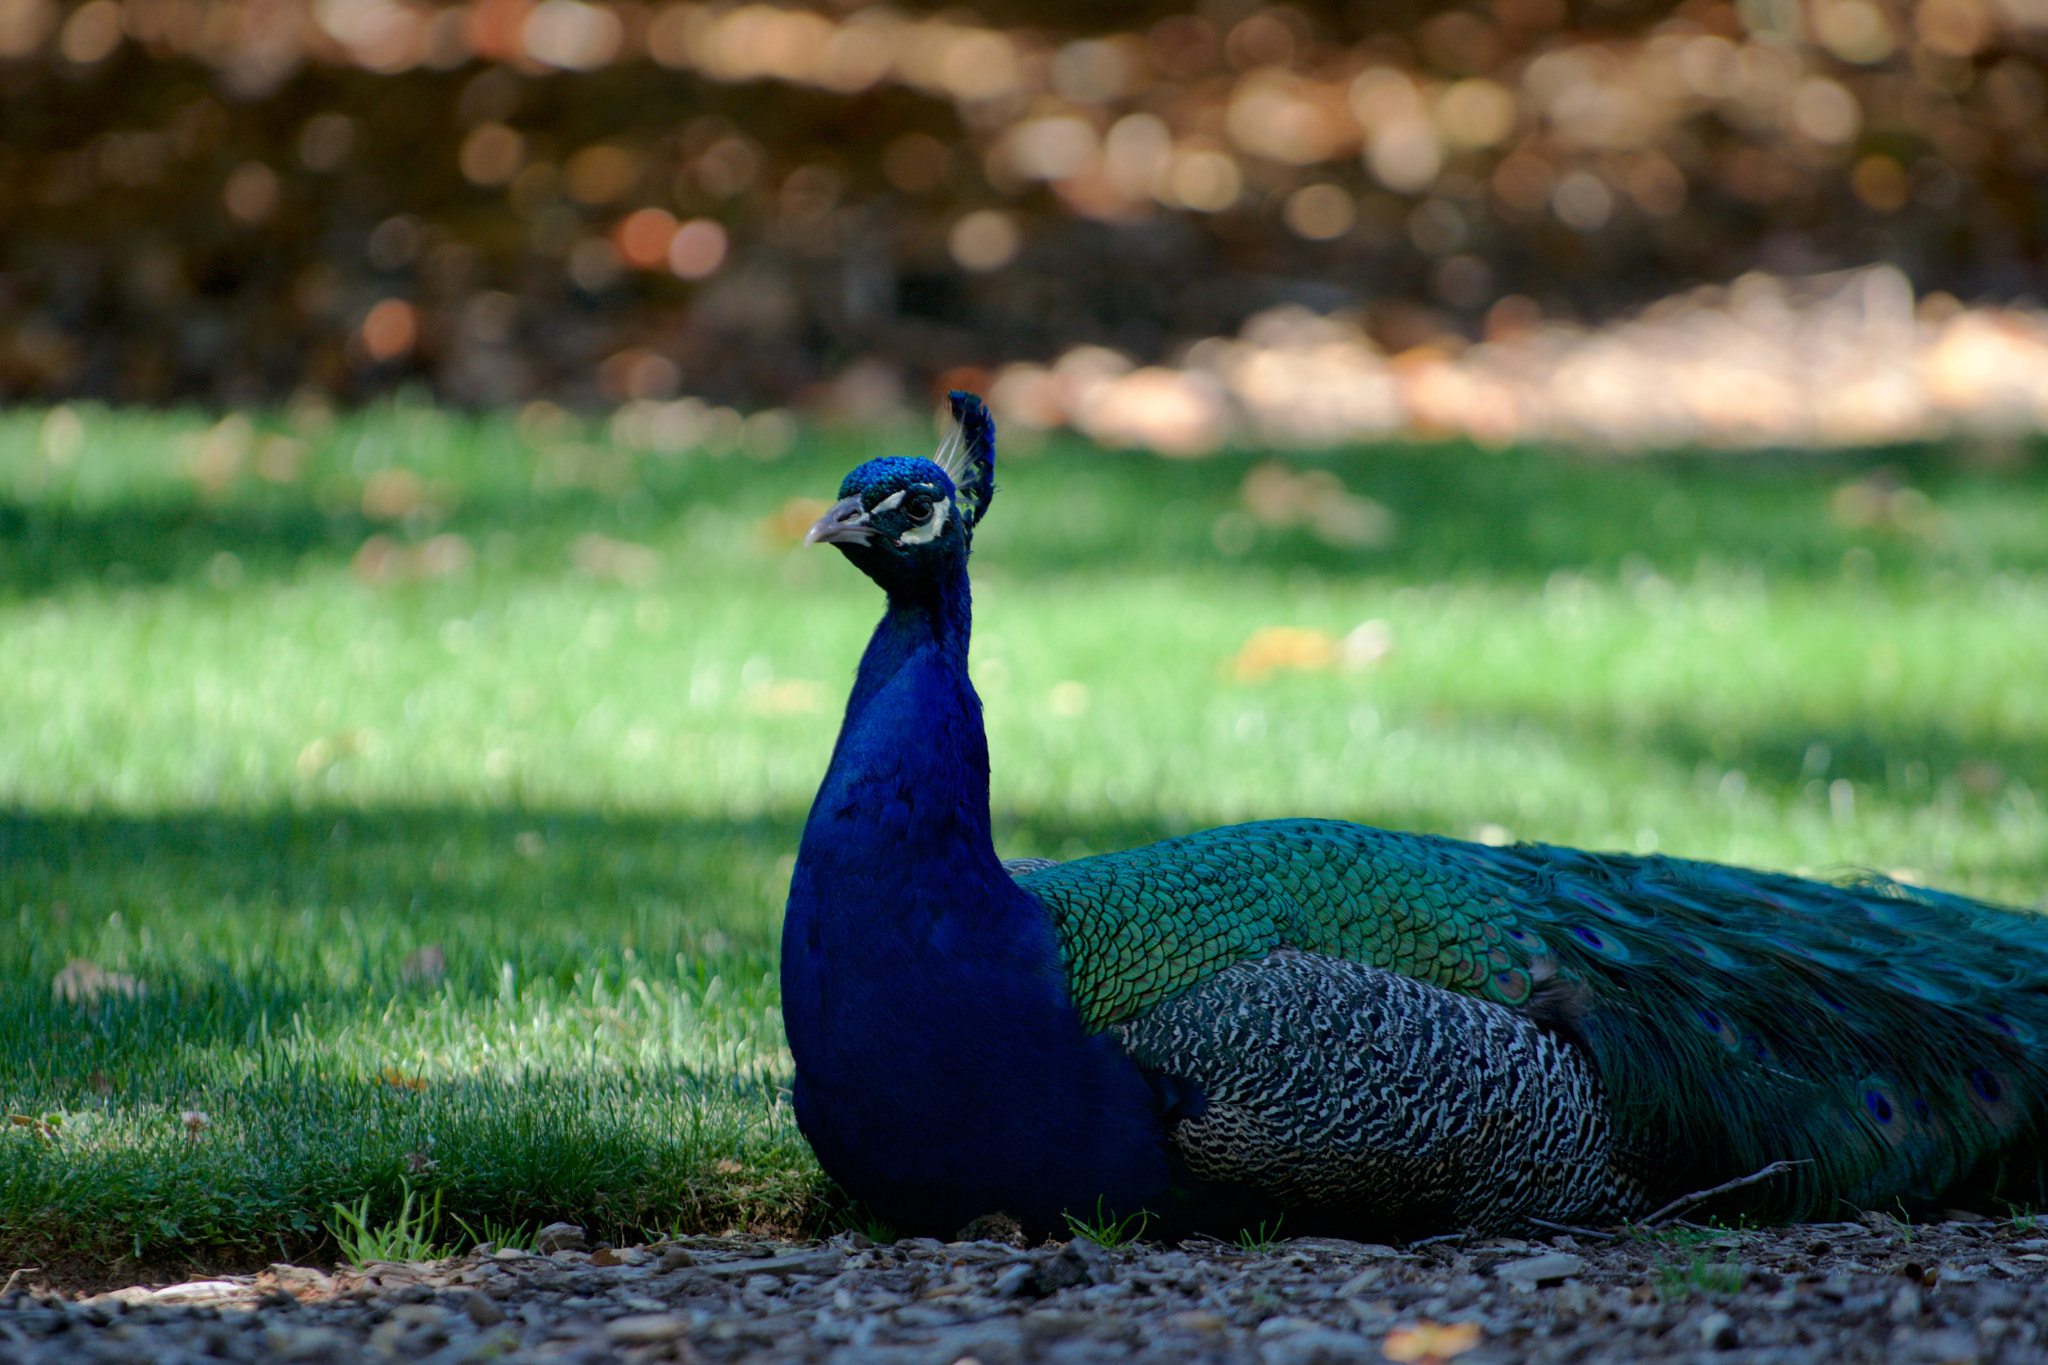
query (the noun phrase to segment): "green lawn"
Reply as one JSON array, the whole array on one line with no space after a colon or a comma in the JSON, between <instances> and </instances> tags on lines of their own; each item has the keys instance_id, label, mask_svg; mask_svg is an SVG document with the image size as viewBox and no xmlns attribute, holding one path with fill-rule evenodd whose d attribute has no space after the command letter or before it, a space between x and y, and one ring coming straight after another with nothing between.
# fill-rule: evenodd
<instances>
[{"instance_id":1,"label":"green lawn","mask_svg":"<svg viewBox=\"0 0 2048 1365\"><path fill-rule=\"evenodd\" d=\"M395 1215L404 1177L480 1229L576 1218L599 1233L828 1225L833 1205L788 1113L775 981L776 925L799 828L879 596L838 556L791 539L858 458L924 448L925 432L805 433L786 458L641 453L558 413L476 419L398 405L344 418L0 412L0 1047L0 1104L23 1119L0 1133L0 1249L10 1264L57 1256L254 1260L331 1253L332 1204L371 1194L373 1214ZM1179 464L1053 439L1009 461L977 557L977 676L987 704L1001 851L1069 856L1233 819L1308 813L1458 834L1650 849L1788 868L1874 867L2025 904L2048 888L2048 458L1983 467L1950 450L1606 462L1450 446L1362 448L1309 458L1394 515L1385 544L1352 548L1250 519L1238 491L1257 454ZM1370 619L1390 650L1375 664L1241 675L1233 665L1257 631L1288 626L1308 658ZM59 1002L51 982L73 958L136 978L145 994Z\"/></svg>"}]
</instances>

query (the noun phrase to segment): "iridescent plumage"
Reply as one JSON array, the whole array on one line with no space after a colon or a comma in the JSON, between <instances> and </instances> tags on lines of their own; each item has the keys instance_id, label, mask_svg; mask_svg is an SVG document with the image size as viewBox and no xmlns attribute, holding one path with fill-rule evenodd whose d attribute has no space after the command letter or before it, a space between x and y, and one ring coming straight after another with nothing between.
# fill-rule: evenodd
<instances>
[{"instance_id":1,"label":"iridescent plumage","mask_svg":"<svg viewBox=\"0 0 2048 1365\"><path fill-rule=\"evenodd\" d=\"M1004 1211L1035 1230L1057 1229L1063 1213L1150 1210L1162 1227L1229 1233L1284 1215L1288 1229L1376 1236L1640 1216L1668 1199L1789 1160L1788 1172L1731 1195L1728 1212L1833 1217L1855 1208L1993 1196L2040 1202L2048 1089L2048 925L2039 917L1874 878L1839 885L1710 864L1526 845L1498 848L1329 821L1285 820L1230 827L1064 864L1001 865L989 834L987 746L967 669L969 540L993 495L993 428L978 399L953 395L958 427L935 460L877 460L853 472L811 538L835 544L888 591L889 609L861 661L839 741L804 833L785 924L783 982L799 1120L830 1174L905 1230L948 1235L978 1215Z\"/></svg>"}]
</instances>

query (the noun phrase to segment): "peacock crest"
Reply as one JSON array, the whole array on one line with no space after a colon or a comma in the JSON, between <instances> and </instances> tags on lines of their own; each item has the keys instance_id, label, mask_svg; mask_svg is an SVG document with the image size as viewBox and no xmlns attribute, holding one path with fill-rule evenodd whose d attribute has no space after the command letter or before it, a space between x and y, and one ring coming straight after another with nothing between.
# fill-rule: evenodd
<instances>
[{"instance_id":1,"label":"peacock crest","mask_svg":"<svg viewBox=\"0 0 2048 1365\"><path fill-rule=\"evenodd\" d=\"M995 491L993 476L995 456L993 421L980 397L957 389L948 394L952 420L931 460L947 474L955 489L959 516L971 540L972 530L984 516Z\"/></svg>"}]
</instances>

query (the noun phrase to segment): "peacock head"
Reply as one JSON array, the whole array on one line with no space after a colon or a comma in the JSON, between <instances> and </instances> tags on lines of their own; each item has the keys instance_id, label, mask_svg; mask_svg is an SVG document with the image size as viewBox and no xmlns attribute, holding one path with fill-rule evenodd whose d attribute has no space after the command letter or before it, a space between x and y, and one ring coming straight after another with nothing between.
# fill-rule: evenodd
<instances>
[{"instance_id":1,"label":"peacock head","mask_svg":"<svg viewBox=\"0 0 2048 1365\"><path fill-rule=\"evenodd\" d=\"M836 545L847 558L892 594L936 581L939 568L950 559L964 559L971 548L972 534L993 496L994 428L984 404L974 395L956 391L948 395L954 421L932 458L884 457L864 463L846 476L839 490L839 501L809 529L804 544L826 543Z\"/></svg>"}]
</instances>

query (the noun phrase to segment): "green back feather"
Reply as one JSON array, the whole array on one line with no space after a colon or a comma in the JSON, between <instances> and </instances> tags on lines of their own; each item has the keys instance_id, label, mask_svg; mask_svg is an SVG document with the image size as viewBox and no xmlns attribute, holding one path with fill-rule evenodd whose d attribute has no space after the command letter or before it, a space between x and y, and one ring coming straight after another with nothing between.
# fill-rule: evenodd
<instances>
[{"instance_id":1,"label":"green back feather","mask_svg":"<svg viewBox=\"0 0 2048 1365\"><path fill-rule=\"evenodd\" d=\"M1230 964L1286 945L1376 965L1547 1018L1591 1053L1630 1158L1653 1188L1684 1194L1789 1158L1804 1163L1792 1178L1759 1187L1756 1208L1777 1216L1819 1215L1940 1193L1989 1159L2017 1153L2026 1178L2038 1182L2048 1086L2048 920L1875 878L1839 885L1671 859L1589 854L1539 846L1497 848L1326 821L1279 821L1216 829L1138 849L1069 862L1022 878L1057 925L1073 995L1091 1029L1130 1019Z\"/></svg>"}]
</instances>

